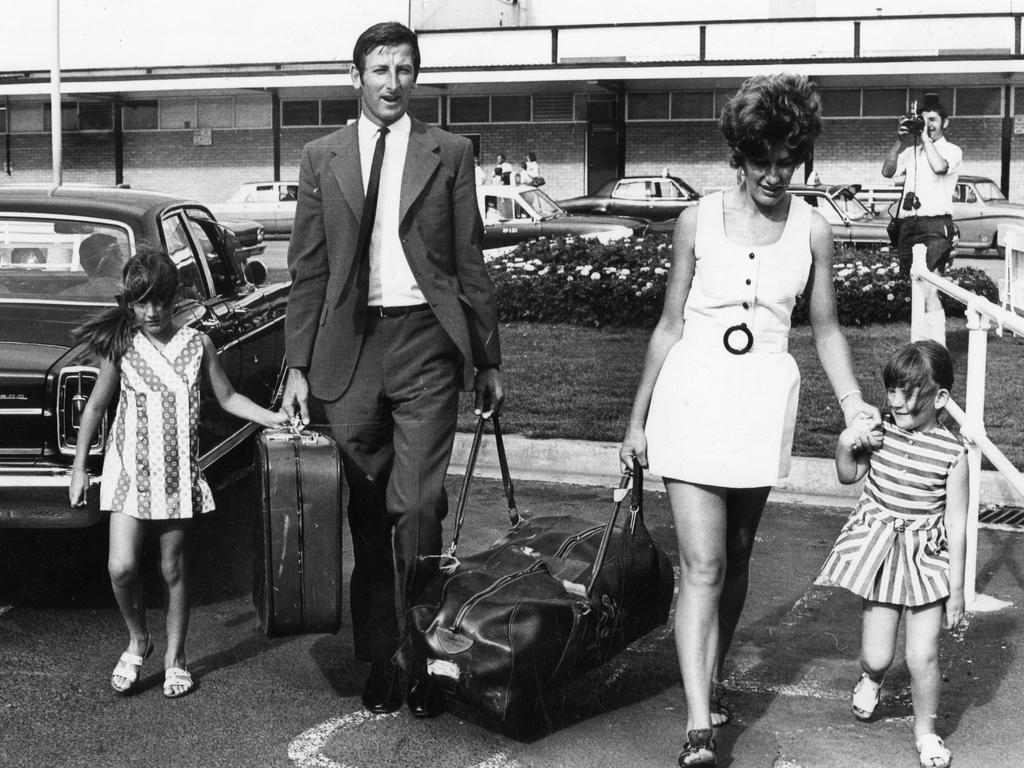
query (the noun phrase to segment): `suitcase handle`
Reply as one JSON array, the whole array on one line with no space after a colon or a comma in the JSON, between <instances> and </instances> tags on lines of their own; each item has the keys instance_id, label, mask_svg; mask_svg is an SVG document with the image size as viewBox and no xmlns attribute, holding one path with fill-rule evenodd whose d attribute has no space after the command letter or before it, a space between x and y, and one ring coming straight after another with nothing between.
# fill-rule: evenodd
<instances>
[{"instance_id":1,"label":"suitcase handle","mask_svg":"<svg viewBox=\"0 0 1024 768\"><path fill-rule=\"evenodd\" d=\"M319 438L319 433L307 428L301 428L294 425L289 426L275 427L268 427L263 430L266 441L292 441L297 440L306 445L315 444Z\"/></svg>"},{"instance_id":2,"label":"suitcase handle","mask_svg":"<svg viewBox=\"0 0 1024 768\"><path fill-rule=\"evenodd\" d=\"M481 415L478 419L466 466L465 472L457 503L453 538L444 558L453 558L464 521L470 486L482 441L486 419ZM514 495L514 488L509 470L498 416L492 416L496 447L511 527L516 528L521 524L522 519L518 511Z\"/></svg>"}]
</instances>

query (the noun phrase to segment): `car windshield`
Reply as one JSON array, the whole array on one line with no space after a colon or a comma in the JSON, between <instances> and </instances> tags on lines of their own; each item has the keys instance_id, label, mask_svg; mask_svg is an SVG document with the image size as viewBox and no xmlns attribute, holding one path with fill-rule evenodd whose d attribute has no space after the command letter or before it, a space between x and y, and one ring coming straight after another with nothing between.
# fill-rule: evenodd
<instances>
[{"instance_id":1,"label":"car windshield","mask_svg":"<svg viewBox=\"0 0 1024 768\"><path fill-rule=\"evenodd\" d=\"M36 301L41 299L89 303L112 303L120 290L121 269L126 257L132 251L130 231L121 225L84 220L39 216L20 216L7 213L0 215L0 301Z\"/></svg>"},{"instance_id":2,"label":"car windshield","mask_svg":"<svg viewBox=\"0 0 1024 768\"><path fill-rule=\"evenodd\" d=\"M835 193L831 196L833 201L837 208L843 212L849 220L854 221L871 219L874 217L870 210L856 197L854 192L848 188L844 188Z\"/></svg>"},{"instance_id":3,"label":"car windshield","mask_svg":"<svg viewBox=\"0 0 1024 768\"><path fill-rule=\"evenodd\" d=\"M999 187L993 181L983 181L975 184L976 193L983 201L998 201L1006 199Z\"/></svg>"},{"instance_id":4,"label":"car windshield","mask_svg":"<svg viewBox=\"0 0 1024 768\"><path fill-rule=\"evenodd\" d=\"M536 189L531 189L522 192L521 196L523 200L541 219L545 219L562 216L566 215L565 211L553 200L545 193Z\"/></svg>"}]
</instances>

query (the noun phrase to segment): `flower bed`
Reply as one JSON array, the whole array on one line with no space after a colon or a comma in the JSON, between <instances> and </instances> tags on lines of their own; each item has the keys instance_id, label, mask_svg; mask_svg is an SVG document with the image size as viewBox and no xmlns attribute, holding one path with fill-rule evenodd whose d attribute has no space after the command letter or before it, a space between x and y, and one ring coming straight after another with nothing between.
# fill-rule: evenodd
<instances>
[{"instance_id":1,"label":"flower bed","mask_svg":"<svg viewBox=\"0 0 1024 768\"><path fill-rule=\"evenodd\" d=\"M596 327L603 326L652 327L658 320L664 299L667 275L671 265L671 238L666 235L654 235L643 238L628 238L604 245L596 241L571 238L541 239L522 244L513 251L489 261L489 270L494 282L500 319L571 323ZM910 280L900 275L893 255L873 249L837 246L833 266L838 312L841 324L854 325L910 320ZM945 275L964 288L998 302L997 287L983 271L970 268L952 268ZM794 324L807 322L807 303L799 298L793 316ZM960 314L964 309L958 302L942 297L947 314Z\"/></svg>"}]
</instances>

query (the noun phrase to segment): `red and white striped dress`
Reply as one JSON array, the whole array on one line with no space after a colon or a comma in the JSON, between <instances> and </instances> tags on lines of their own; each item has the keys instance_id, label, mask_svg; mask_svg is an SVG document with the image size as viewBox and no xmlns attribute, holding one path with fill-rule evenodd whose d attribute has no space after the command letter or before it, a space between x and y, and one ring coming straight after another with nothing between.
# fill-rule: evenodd
<instances>
[{"instance_id":1,"label":"red and white striped dress","mask_svg":"<svg viewBox=\"0 0 1024 768\"><path fill-rule=\"evenodd\" d=\"M214 509L213 496L198 464L198 432L201 368L204 350L202 333L182 326L160 350L139 330L120 363L120 396L104 460L100 501L101 509L119 512L144 520L159 520L189 518Z\"/></svg>"},{"instance_id":2,"label":"red and white striped dress","mask_svg":"<svg viewBox=\"0 0 1024 768\"><path fill-rule=\"evenodd\" d=\"M908 432L897 427L889 417L884 421L883 446L872 454L864 488L857 506L844 526L815 583L819 585L842 587L868 600L907 606L923 606L945 598L949 595L949 558L944 522L947 477L966 450L959 439L943 426L924 431Z\"/></svg>"}]
</instances>

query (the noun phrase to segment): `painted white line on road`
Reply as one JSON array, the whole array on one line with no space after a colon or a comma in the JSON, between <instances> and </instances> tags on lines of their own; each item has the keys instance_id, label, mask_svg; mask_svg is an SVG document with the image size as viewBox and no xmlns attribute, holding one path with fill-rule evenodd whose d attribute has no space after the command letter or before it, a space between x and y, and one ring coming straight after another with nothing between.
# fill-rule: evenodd
<instances>
[{"instance_id":1,"label":"painted white line on road","mask_svg":"<svg viewBox=\"0 0 1024 768\"><path fill-rule=\"evenodd\" d=\"M326 742L340 729L354 727L368 721L378 721L389 718L395 718L398 713L384 714L375 714L362 710L337 718L333 718L305 731L290 743L288 749L288 758L299 768L357 768L343 763L338 763L323 755L321 750Z\"/></svg>"},{"instance_id":2,"label":"painted white line on road","mask_svg":"<svg viewBox=\"0 0 1024 768\"><path fill-rule=\"evenodd\" d=\"M326 721L305 731L290 743L288 749L288 758L299 768L359 768L350 764L336 762L322 753L323 746L339 731L348 728L355 728L367 722L375 722L397 717L399 713L375 714L363 710ZM521 768L520 763L500 752L476 764L470 768Z\"/></svg>"}]
</instances>

